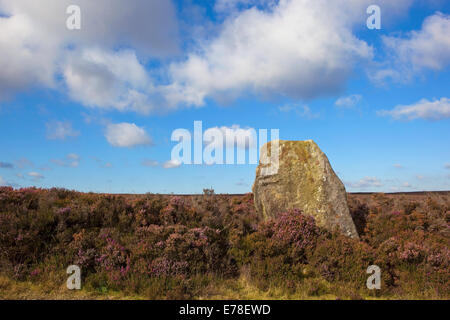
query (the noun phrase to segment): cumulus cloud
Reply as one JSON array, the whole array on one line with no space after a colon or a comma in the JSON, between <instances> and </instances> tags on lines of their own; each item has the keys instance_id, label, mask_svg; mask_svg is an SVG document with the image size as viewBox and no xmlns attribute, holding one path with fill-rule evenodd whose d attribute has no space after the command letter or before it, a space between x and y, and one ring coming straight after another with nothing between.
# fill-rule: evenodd
<instances>
[{"instance_id":1,"label":"cumulus cloud","mask_svg":"<svg viewBox=\"0 0 450 320\"><path fill-rule=\"evenodd\" d=\"M72 48L87 48L100 46L112 50L117 47L133 47L146 57L164 57L178 53L178 27L175 10L171 1L149 0L137 0L130 2L126 2L119 0L42 0L37 2L32 0L0 0L0 12L4 13L0 19L0 53L0 99L8 98L16 93L34 86L52 88L56 86L55 77L61 72L59 68L70 54ZM82 17L82 28L74 32L66 29L66 8L70 5L80 5Z\"/></svg>"},{"instance_id":2,"label":"cumulus cloud","mask_svg":"<svg viewBox=\"0 0 450 320\"><path fill-rule=\"evenodd\" d=\"M382 182L377 178L373 177L366 177L356 182L347 182L346 184L348 187L360 189L365 189L375 187L373 188L378 188L383 186Z\"/></svg>"},{"instance_id":3,"label":"cumulus cloud","mask_svg":"<svg viewBox=\"0 0 450 320\"><path fill-rule=\"evenodd\" d=\"M206 144L212 148L232 148L236 147L241 149L245 149L254 148L257 146L257 139L256 130L253 128L242 128L238 125L234 125L230 126L214 127L205 130L204 135L206 137L215 136L222 137L222 139L206 139Z\"/></svg>"},{"instance_id":4,"label":"cumulus cloud","mask_svg":"<svg viewBox=\"0 0 450 320\"><path fill-rule=\"evenodd\" d=\"M57 44L51 39L47 39L45 33L35 26L29 16L17 14L9 17L0 17L0 53L1 51L0 60L0 100L4 100L10 98L16 93L28 88L34 84L38 84L47 87L53 88L55 84L53 76L56 70L55 59L55 55ZM5 4L3 0L0 4L0 10L4 8Z\"/></svg>"},{"instance_id":5,"label":"cumulus cloud","mask_svg":"<svg viewBox=\"0 0 450 320\"><path fill-rule=\"evenodd\" d=\"M268 10L260 10L254 7L231 16L224 22L222 31L217 38L200 43L200 48L194 53L189 54L186 61L172 65L170 71L173 83L166 87L166 97L173 103L182 102L200 107L208 96L221 100L238 96L246 91L265 96L282 95L300 99L306 99L328 94L333 94L340 91L349 77L356 62L372 58L372 48L352 34L351 24L357 20L355 8L362 9L364 1L351 1L352 3L341 1L291 1L285 0Z\"/></svg>"},{"instance_id":6,"label":"cumulus cloud","mask_svg":"<svg viewBox=\"0 0 450 320\"><path fill-rule=\"evenodd\" d=\"M47 130L47 139L52 140L64 140L69 137L75 137L79 135L79 131L74 130L71 123L67 121L52 121L54 122L49 122L46 124Z\"/></svg>"},{"instance_id":7,"label":"cumulus cloud","mask_svg":"<svg viewBox=\"0 0 450 320\"><path fill-rule=\"evenodd\" d=\"M75 53L69 58L64 70L64 76L67 86L69 94L73 100L80 102L86 106L125 111L130 110L142 113L148 113L154 109L153 101L150 98L150 93L153 89L149 78L144 67L139 61L135 53L129 50L125 50L117 52L113 52L97 49L87 49L83 51Z\"/></svg>"},{"instance_id":8,"label":"cumulus cloud","mask_svg":"<svg viewBox=\"0 0 450 320\"><path fill-rule=\"evenodd\" d=\"M0 168L6 169L10 169L14 168L14 165L12 163L4 162L0 162Z\"/></svg>"},{"instance_id":9,"label":"cumulus cloud","mask_svg":"<svg viewBox=\"0 0 450 320\"><path fill-rule=\"evenodd\" d=\"M355 94L348 96L339 98L335 103L335 106L343 108L352 108L356 106L361 100L362 99L362 95L356 94Z\"/></svg>"},{"instance_id":10,"label":"cumulus cloud","mask_svg":"<svg viewBox=\"0 0 450 320\"><path fill-rule=\"evenodd\" d=\"M378 112L379 115L385 116L389 116L396 120L412 120L417 119L436 120L440 120L450 118L450 99L444 97L439 100L430 101L426 99L423 99L418 102L411 105L400 105L395 107L391 110L383 110Z\"/></svg>"},{"instance_id":11,"label":"cumulus cloud","mask_svg":"<svg viewBox=\"0 0 450 320\"><path fill-rule=\"evenodd\" d=\"M171 1L141 0L126 2L119 0L43 0L38 2L31 0L0 0L0 11L5 14L0 20L0 100L35 86L65 89L71 98L87 107L139 112L145 114L188 106L202 106L209 97L225 103L244 94L253 94L263 97L280 96L303 100L341 92L357 63L372 60L373 48L355 36L352 28L365 24L365 9L372 2L368 0L279 0L217 0L215 10L224 14L223 19L218 19L215 35L194 39L184 57L169 63L163 59L161 65L150 72L145 68L150 58L163 58L179 53L179 39L175 8ZM82 29L75 32L65 29L65 9L70 4L80 5L82 14ZM378 1L383 8L383 18L408 7L412 0Z\"/></svg>"},{"instance_id":12,"label":"cumulus cloud","mask_svg":"<svg viewBox=\"0 0 450 320\"><path fill-rule=\"evenodd\" d=\"M231 12L224 21L216 37L199 40L195 49L188 53L187 60L172 64L169 71L171 83L161 90L171 106L179 103L196 106L203 106L207 97L226 102L243 94L253 94L261 97L286 96L295 99L308 99L340 92L345 86L357 63L371 61L373 57L373 48L353 34L353 27L365 25L365 10L372 2L368 0L294 0L267 1L239 0L220 0L216 2L215 9L221 12ZM386 1L382 0L377 3L383 7L383 19L389 19L411 6L412 0Z\"/></svg>"},{"instance_id":13,"label":"cumulus cloud","mask_svg":"<svg viewBox=\"0 0 450 320\"><path fill-rule=\"evenodd\" d=\"M450 38L448 35L450 28L450 16L442 13L437 13L424 20L421 30L411 32L404 37L383 37L383 41L385 46L390 53L390 60L393 64L387 68L381 70L374 74L373 79L379 81L389 78L396 80L407 80L420 71L427 69L439 71L444 69L450 65Z\"/></svg>"},{"instance_id":14,"label":"cumulus cloud","mask_svg":"<svg viewBox=\"0 0 450 320\"><path fill-rule=\"evenodd\" d=\"M106 46L122 45L135 47L154 56L164 56L178 52L178 27L175 9L171 1L147 0L135 0L129 3L121 0L98 0L94 1L88 0L41 0L38 5L34 0L0 0L0 10L10 17L22 15L27 17L37 27L45 32L49 38L54 38L60 41L70 42L89 45L94 44ZM81 8L82 20L82 28L76 32L69 31L66 27L66 8L70 5L77 5Z\"/></svg>"},{"instance_id":15,"label":"cumulus cloud","mask_svg":"<svg viewBox=\"0 0 450 320\"><path fill-rule=\"evenodd\" d=\"M152 139L148 135L144 129L140 127L133 123L119 123L117 124L109 124L106 129L105 136L107 140L112 146L119 147L132 147L140 145L152 145Z\"/></svg>"},{"instance_id":16,"label":"cumulus cloud","mask_svg":"<svg viewBox=\"0 0 450 320\"><path fill-rule=\"evenodd\" d=\"M166 161L163 165L163 168L168 169L180 167L182 163L178 160L170 160Z\"/></svg>"},{"instance_id":17,"label":"cumulus cloud","mask_svg":"<svg viewBox=\"0 0 450 320\"><path fill-rule=\"evenodd\" d=\"M29 172L28 175L30 177L36 181L40 181L38 180L44 179L44 176L41 174L37 172Z\"/></svg>"},{"instance_id":18,"label":"cumulus cloud","mask_svg":"<svg viewBox=\"0 0 450 320\"><path fill-rule=\"evenodd\" d=\"M64 159L52 159L51 162L52 162L56 165L63 167L70 167L74 168L78 167L81 160L81 157L78 155L74 153L70 153L72 154L68 154Z\"/></svg>"}]
</instances>

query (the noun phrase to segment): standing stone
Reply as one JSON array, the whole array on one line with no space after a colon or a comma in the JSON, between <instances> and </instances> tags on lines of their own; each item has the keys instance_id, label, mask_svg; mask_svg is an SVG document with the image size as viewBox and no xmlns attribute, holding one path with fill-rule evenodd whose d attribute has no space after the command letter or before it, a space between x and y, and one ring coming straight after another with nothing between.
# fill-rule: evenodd
<instances>
[{"instance_id":1,"label":"standing stone","mask_svg":"<svg viewBox=\"0 0 450 320\"><path fill-rule=\"evenodd\" d=\"M286 141L278 140L278 154L279 160L277 170L266 171L267 165L261 161L256 171L256 177L253 187L254 200L257 211L265 220L276 217L280 213L294 208L299 209L305 214L314 217L318 225L330 230L338 227L345 235L355 238L359 237L349 211L347 200L347 194L344 186L333 170L326 156L313 140L303 141ZM265 145L261 151L261 159L267 159L276 154L277 150L272 150L271 145L275 148L277 144L272 141Z\"/></svg>"}]
</instances>

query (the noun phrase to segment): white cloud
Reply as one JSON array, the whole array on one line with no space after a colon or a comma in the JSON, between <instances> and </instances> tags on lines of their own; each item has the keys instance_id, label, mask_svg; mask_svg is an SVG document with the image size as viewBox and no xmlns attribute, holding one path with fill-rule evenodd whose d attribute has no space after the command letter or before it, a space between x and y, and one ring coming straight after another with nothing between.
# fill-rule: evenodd
<instances>
[{"instance_id":1,"label":"white cloud","mask_svg":"<svg viewBox=\"0 0 450 320\"><path fill-rule=\"evenodd\" d=\"M3 177L0 176L0 186L7 186L8 184L7 183L3 178Z\"/></svg>"},{"instance_id":2,"label":"white cloud","mask_svg":"<svg viewBox=\"0 0 450 320\"><path fill-rule=\"evenodd\" d=\"M37 172L29 172L28 175L30 177L37 181L45 178L44 177L42 174L41 174Z\"/></svg>"},{"instance_id":3,"label":"white cloud","mask_svg":"<svg viewBox=\"0 0 450 320\"><path fill-rule=\"evenodd\" d=\"M242 149L256 148L257 142L257 134L255 128L242 128L238 125L233 125L230 127L226 126L209 128L205 131L204 135L208 136L209 134L213 134L213 131L217 131L220 132L223 139L218 141L215 140L211 142L206 144L216 148L232 148L236 147Z\"/></svg>"},{"instance_id":4,"label":"white cloud","mask_svg":"<svg viewBox=\"0 0 450 320\"><path fill-rule=\"evenodd\" d=\"M74 168L78 167L81 160L81 157L78 155L74 153L73 153L66 155L65 159L59 160L61 159L53 159L50 161L57 165L63 167L70 167Z\"/></svg>"},{"instance_id":5,"label":"white cloud","mask_svg":"<svg viewBox=\"0 0 450 320\"><path fill-rule=\"evenodd\" d=\"M146 167L155 167L159 165L158 161L154 160L147 159L143 160L141 164Z\"/></svg>"},{"instance_id":6,"label":"white cloud","mask_svg":"<svg viewBox=\"0 0 450 320\"><path fill-rule=\"evenodd\" d=\"M411 32L405 37L383 37L384 44L391 55L390 60L393 64L383 69L374 74L374 80L380 81L386 78L392 78L395 80L407 80L417 73L423 70L428 69L439 71L444 69L450 65L450 37L448 36L450 28L450 16L442 13L437 13L424 20L421 30Z\"/></svg>"},{"instance_id":7,"label":"white cloud","mask_svg":"<svg viewBox=\"0 0 450 320\"><path fill-rule=\"evenodd\" d=\"M337 107L348 108L352 108L356 106L361 100L362 99L362 95L356 94L351 95L346 97L342 97L337 100L336 100L335 104Z\"/></svg>"},{"instance_id":8,"label":"white cloud","mask_svg":"<svg viewBox=\"0 0 450 320\"><path fill-rule=\"evenodd\" d=\"M75 53L69 58L64 70L64 75L67 85L69 94L73 100L80 102L86 106L126 111L130 110L142 113L149 113L155 108L152 101L150 101L150 93L153 89L145 69L143 65L138 61L136 54L132 51L126 50L117 52L113 52L97 49L87 49L83 51Z\"/></svg>"},{"instance_id":9,"label":"white cloud","mask_svg":"<svg viewBox=\"0 0 450 320\"><path fill-rule=\"evenodd\" d=\"M366 177L356 182L347 182L346 185L352 188L357 188L364 189L372 187L378 188L383 186L383 185L379 179L374 177Z\"/></svg>"},{"instance_id":10,"label":"white cloud","mask_svg":"<svg viewBox=\"0 0 450 320\"><path fill-rule=\"evenodd\" d=\"M54 122L49 122L46 124L47 130L47 139L52 140L64 140L69 137L75 137L79 135L79 131L74 130L71 123L67 121L52 121Z\"/></svg>"},{"instance_id":11,"label":"white cloud","mask_svg":"<svg viewBox=\"0 0 450 320\"><path fill-rule=\"evenodd\" d=\"M446 168L444 169L449 169L450 171L450 163L446 163L444 167Z\"/></svg>"},{"instance_id":12,"label":"white cloud","mask_svg":"<svg viewBox=\"0 0 450 320\"><path fill-rule=\"evenodd\" d=\"M172 65L170 71L173 83L164 90L170 102L175 103L181 102L197 106L203 105L206 98L211 97L220 100L226 100L234 98L246 91L263 96L282 95L300 99L306 99L338 92L343 88L352 71L354 64L361 60L372 59L372 48L352 34L351 26L363 16L358 10L362 9L367 1L327 1L323 0L311 1L292 1L284 0L269 10L262 10L252 8L230 16L224 23L222 30L216 39L201 41L198 50L189 54L186 61Z\"/></svg>"},{"instance_id":13,"label":"white cloud","mask_svg":"<svg viewBox=\"0 0 450 320\"><path fill-rule=\"evenodd\" d=\"M131 2L126 2L119 0L43 0L39 1L27 0L0 0L0 11L4 14L0 19L0 69L0 99L8 98L16 93L33 87L55 88L58 82L54 80L60 72L60 67L74 48L80 49L94 47L101 47L111 50L118 47L132 47L139 51L143 56L163 57L177 53L179 40L175 9L171 1L149 0L135 0ZM81 30L74 32L66 29L66 8L71 4L80 5L82 18Z\"/></svg>"},{"instance_id":14,"label":"white cloud","mask_svg":"<svg viewBox=\"0 0 450 320\"><path fill-rule=\"evenodd\" d=\"M168 169L180 167L182 163L180 161L176 160L168 160L170 161L166 161L163 165L163 168Z\"/></svg>"},{"instance_id":15,"label":"white cloud","mask_svg":"<svg viewBox=\"0 0 450 320\"><path fill-rule=\"evenodd\" d=\"M107 140L112 146L119 147L132 147L140 145L151 145L152 141L144 129L139 127L133 123L121 123L117 124L109 124L106 129L105 136Z\"/></svg>"},{"instance_id":16,"label":"white cloud","mask_svg":"<svg viewBox=\"0 0 450 320\"><path fill-rule=\"evenodd\" d=\"M56 70L55 59L55 53L57 45L52 39L47 39L45 33L40 30L27 15L15 15L8 18L0 18L0 93L0 100L11 98L16 92L26 89L36 83L43 86L53 88L55 84L53 76ZM3 0L0 4L0 11L4 6Z\"/></svg>"},{"instance_id":17,"label":"white cloud","mask_svg":"<svg viewBox=\"0 0 450 320\"><path fill-rule=\"evenodd\" d=\"M166 66L166 61L162 59L162 66L150 74L144 69L150 58L163 58L179 53L179 39L175 8L171 1L149 0L137 0L130 2L118 0L40 0L0 0L0 9L5 15L0 21L0 100L33 87L66 89L72 99L89 107L149 113L186 106L202 106L208 97L225 102L247 93L263 97L280 96L298 99L307 99L336 93L342 90L358 62L372 60L372 48L353 34L353 27L364 25L366 17L365 10L371 0L279 0L218 0L214 8L225 15L214 27L217 34L194 39L183 59ZM70 4L80 5L82 12L82 28L76 32L67 31L65 9ZM396 14L409 6L411 0L386 1L380 0L379 5L383 7L383 17Z\"/></svg>"},{"instance_id":18,"label":"white cloud","mask_svg":"<svg viewBox=\"0 0 450 320\"><path fill-rule=\"evenodd\" d=\"M131 2L125 2L121 0L41 0L37 3L32 0L0 0L0 11L11 17L25 17L32 23L33 29L41 31L47 40L53 39L63 43L73 43L83 45L97 45L113 47L117 45L134 47L153 56L162 57L178 52L178 24L176 18L176 11L172 1L148 0L135 0ZM66 29L66 8L70 5L77 5L81 7L82 21L81 30L74 32Z\"/></svg>"},{"instance_id":19,"label":"white cloud","mask_svg":"<svg viewBox=\"0 0 450 320\"><path fill-rule=\"evenodd\" d=\"M450 118L450 99L444 97L439 100L430 101L426 99L423 99L416 103L411 105L401 105L397 106L390 111L384 110L380 111L378 115L386 116L390 116L397 120L410 120L419 119L436 120L440 120Z\"/></svg>"},{"instance_id":20,"label":"white cloud","mask_svg":"<svg viewBox=\"0 0 450 320\"><path fill-rule=\"evenodd\" d=\"M422 175L416 175L416 177L418 180L422 180L426 178Z\"/></svg>"},{"instance_id":21,"label":"white cloud","mask_svg":"<svg viewBox=\"0 0 450 320\"><path fill-rule=\"evenodd\" d=\"M400 169L404 168L403 165L399 164L394 164L393 166L398 169Z\"/></svg>"}]
</instances>

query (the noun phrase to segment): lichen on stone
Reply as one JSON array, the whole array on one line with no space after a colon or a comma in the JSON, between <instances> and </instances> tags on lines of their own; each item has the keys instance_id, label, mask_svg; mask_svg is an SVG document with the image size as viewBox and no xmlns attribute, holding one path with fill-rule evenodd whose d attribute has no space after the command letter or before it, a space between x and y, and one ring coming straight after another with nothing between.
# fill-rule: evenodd
<instances>
[{"instance_id":1,"label":"lichen on stone","mask_svg":"<svg viewBox=\"0 0 450 320\"><path fill-rule=\"evenodd\" d=\"M317 224L328 229L338 228L345 234L351 237L358 238L357 232L349 212L345 188L333 170L326 155L322 152L315 142L311 140L305 141L288 141L278 140L279 166L276 173L269 175L262 174L261 170L266 164L260 163L256 171L256 177L253 189L256 209L263 219L273 218L282 212L292 209L300 209L303 213L314 217ZM272 151L272 144L270 141L263 149L269 155Z\"/></svg>"}]
</instances>

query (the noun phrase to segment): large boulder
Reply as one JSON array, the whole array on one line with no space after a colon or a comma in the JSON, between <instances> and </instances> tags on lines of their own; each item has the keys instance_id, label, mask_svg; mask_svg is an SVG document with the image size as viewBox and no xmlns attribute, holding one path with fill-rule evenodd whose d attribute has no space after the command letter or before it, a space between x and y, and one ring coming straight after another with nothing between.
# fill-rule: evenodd
<instances>
[{"instance_id":1,"label":"large boulder","mask_svg":"<svg viewBox=\"0 0 450 320\"><path fill-rule=\"evenodd\" d=\"M314 217L317 224L330 230L339 227L340 231L351 238L359 238L349 211L347 200L347 194L344 186L333 170L326 156L313 140L303 141L289 141L275 140L262 147L260 161L256 171L256 177L253 187L254 200L257 211L265 220L276 217L280 213L293 208L301 209L303 213ZM276 167L273 162L274 156L279 159ZM273 159L269 169L267 159Z\"/></svg>"}]
</instances>

